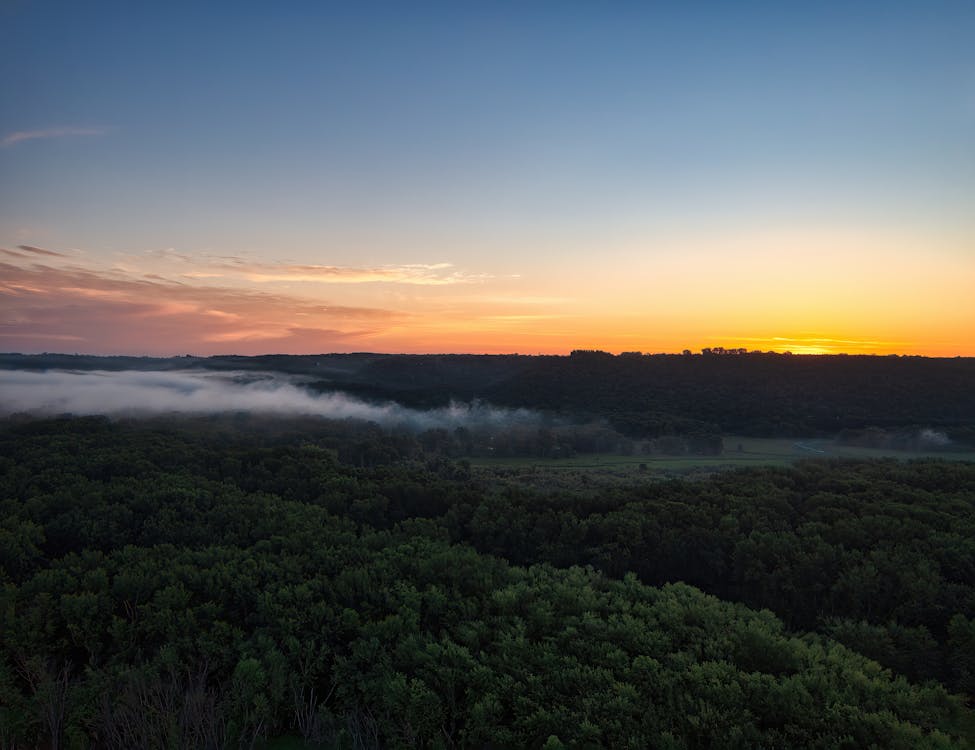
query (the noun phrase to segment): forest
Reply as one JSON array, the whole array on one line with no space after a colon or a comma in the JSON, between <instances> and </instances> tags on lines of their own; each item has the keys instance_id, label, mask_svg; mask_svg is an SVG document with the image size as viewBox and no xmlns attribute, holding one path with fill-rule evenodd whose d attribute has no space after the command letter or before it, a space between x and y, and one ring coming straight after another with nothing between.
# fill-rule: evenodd
<instances>
[{"instance_id":1,"label":"forest","mask_svg":"<svg viewBox=\"0 0 975 750\"><path fill-rule=\"evenodd\" d=\"M0 748L262 747L377 748L631 747L636 748L964 748L975 739L975 464L941 459L857 461L807 460L788 466L603 481L579 471L554 483L535 473L474 468L436 442L347 421L235 415L146 418L12 416L0 424Z\"/></svg>"}]
</instances>

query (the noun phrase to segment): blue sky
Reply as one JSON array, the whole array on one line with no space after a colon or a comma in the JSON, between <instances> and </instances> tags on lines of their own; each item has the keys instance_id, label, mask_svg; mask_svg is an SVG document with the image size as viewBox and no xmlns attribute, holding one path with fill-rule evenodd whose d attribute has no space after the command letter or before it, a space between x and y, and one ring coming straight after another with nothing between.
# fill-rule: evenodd
<instances>
[{"instance_id":1,"label":"blue sky","mask_svg":"<svg viewBox=\"0 0 975 750\"><path fill-rule=\"evenodd\" d=\"M753 263L736 249L772 232L787 246L809 248L809 237L857 236L846 252L860 248L879 264L892 236L909 239L900 251L956 275L975 254L975 44L975 4L969 3L292 3L285 7L247 3L12 3L0 9L0 138L0 244L72 250L99 267L165 248L198 259L229 255L266 263L380 266L448 263L470 277L525 280L515 296L553 296L552 277L591 313L612 308L625 276L654 273L691 253L719 264ZM363 304L388 306L403 289L359 288ZM401 305L422 307L424 300L406 295ZM837 264L821 272L823 279L843 273ZM599 295L585 288L595 274Z\"/></svg>"}]
</instances>

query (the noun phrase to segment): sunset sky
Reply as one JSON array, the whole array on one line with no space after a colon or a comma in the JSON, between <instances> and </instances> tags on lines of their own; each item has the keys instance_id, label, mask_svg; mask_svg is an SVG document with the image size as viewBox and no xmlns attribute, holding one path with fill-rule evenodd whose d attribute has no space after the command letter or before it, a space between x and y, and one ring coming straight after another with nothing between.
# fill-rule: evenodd
<instances>
[{"instance_id":1,"label":"sunset sky","mask_svg":"<svg viewBox=\"0 0 975 750\"><path fill-rule=\"evenodd\" d=\"M0 351L149 354L300 353L344 351L565 353L575 348L660 352L716 346L782 351L975 355L975 2L664 3L636 2L313 3L49 2L16 0L0 6Z\"/></svg>"}]
</instances>

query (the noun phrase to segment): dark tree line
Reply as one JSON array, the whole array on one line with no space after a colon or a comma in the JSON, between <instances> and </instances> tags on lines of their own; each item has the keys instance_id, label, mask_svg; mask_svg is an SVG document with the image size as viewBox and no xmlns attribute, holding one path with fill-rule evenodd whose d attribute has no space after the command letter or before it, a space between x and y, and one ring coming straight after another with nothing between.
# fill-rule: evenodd
<instances>
[{"instance_id":1,"label":"dark tree line","mask_svg":"<svg viewBox=\"0 0 975 750\"><path fill-rule=\"evenodd\" d=\"M652 435L698 431L746 434L758 436L833 435L844 428L889 427L920 425L947 427L961 440L973 441L975 422L975 360L861 356L791 356L767 354L617 356L580 352L572 357L535 357L517 376L486 390L485 397L498 403L597 413L609 417L614 425L632 435Z\"/></svg>"},{"instance_id":2,"label":"dark tree line","mask_svg":"<svg viewBox=\"0 0 975 750\"><path fill-rule=\"evenodd\" d=\"M368 399L391 400L417 407L444 406L452 400L480 399L493 404L542 409L562 415L602 418L629 437L640 439L665 435L742 434L757 436L834 436L842 430L939 428L959 442L975 445L975 358L933 358L897 356L793 355L750 353L713 347L708 354L622 354L616 357L600 351L578 351L569 356L333 354L291 356L146 358L0 354L0 367L92 369L202 369L274 371L318 378L311 388L325 391L340 390Z\"/></svg>"}]
</instances>

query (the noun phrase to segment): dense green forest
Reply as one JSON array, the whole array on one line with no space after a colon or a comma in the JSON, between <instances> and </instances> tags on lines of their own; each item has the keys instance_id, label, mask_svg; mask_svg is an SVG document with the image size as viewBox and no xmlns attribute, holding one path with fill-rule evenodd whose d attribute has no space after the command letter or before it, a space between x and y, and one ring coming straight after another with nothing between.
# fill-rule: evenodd
<instances>
[{"instance_id":1,"label":"dense green forest","mask_svg":"<svg viewBox=\"0 0 975 750\"><path fill-rule=\"evenodd\" d=\"M975 465L943 461L803 462L789 468L736 471L694 478L589 483L584 473L557 486L456 463L433 445L326 420L260 420L235 417L135 421L81 418L7 420L0 432L0 747L253 747L288 734L328 747L948 748L969 746L974 724L965 704L975 692ZM362 461L367 446L381 453L377 460Z\"/></svg>"}]
</instances>

